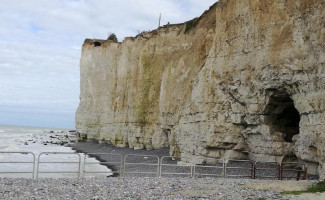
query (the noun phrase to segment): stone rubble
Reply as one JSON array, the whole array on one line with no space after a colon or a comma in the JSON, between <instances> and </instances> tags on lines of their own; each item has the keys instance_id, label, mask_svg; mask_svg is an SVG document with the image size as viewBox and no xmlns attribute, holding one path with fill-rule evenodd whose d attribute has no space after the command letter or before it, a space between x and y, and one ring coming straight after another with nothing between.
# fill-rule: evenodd
<instances>
[{"instance_id":1,"label":"stone rubble","mask_svg":"<svg viewBox=\"0 0 325 200\"><path fill-rule=\"evenodd\" d=\"M19 141L25 145L29 145L31 143L36 143L46 145L51 144L55 145L66 146L73 143L77 142L78 138L77 133L74 131L69 131L63 130L59 131L44 131L42 134L30 136L32 138L25 141L19 140Z\"/></svg>"}]
</instances>

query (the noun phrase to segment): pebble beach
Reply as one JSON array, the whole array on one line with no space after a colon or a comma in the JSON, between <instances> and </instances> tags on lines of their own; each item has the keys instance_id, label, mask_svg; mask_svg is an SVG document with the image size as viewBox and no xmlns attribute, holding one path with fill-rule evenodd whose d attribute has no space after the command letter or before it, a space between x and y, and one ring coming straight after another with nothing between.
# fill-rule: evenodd
<instances>
[{"instance_id":1,"label":"pebble beach","mask_svg":"<svg viewBox=\"0 0 325 200\"><path fill-rule=\"evenodd\" d=\"M301 190L305 189L310 185L317 182L317 180L297 181L287 181L252 179L236 179L213 177L198 178L182 177L136 177L134 176L122 177L103 176L103 177L78 179L76 178L42 178L38 179L18 178L0 178L0 199L12 199L14 200L29 199L100 199L104 200L111 199L229 199L233 200L246 199L254 199L258 200L267 199L325 199L322 193L311 196L297 196L281 194L281 191L296 190ZM62 138L59 133L50 131L44 139L32 139L27 138L17 143L23 147L27 147L33 144L39 144L52 147L57 146L65 146L69 144L67 148L71 148L80 153L117 153L123 156L128 154L151 155L160 157L168 156L169 152L168 148L156 150L136 150L128 148L121 148L111 145L94 141L84 142L74 142L75 133L71 132L64 132Z\"/></svg>"},{"instance_id":2,"label":"pebble beach","mask_svg":"<svg viewBox=\"0 0 325 200\"><path fill-rule=\"evenodd\" d=\"M239 200L244 199L248 200L275 199L299 199L299 196L287 195L280 194L281 190L277 190L254 189L250 188L249 184L254 183L271 185L275 181L239 179L227 179L205 178L194 179L192 178L152 178L136 177L122 178L110 177L108 178L80 179L41 179L37 180L27 179L10 179L4 178L0 179L0 199L50 199L92 199L96 200L117 199L191 199L220 199ZM289 185L296 184L300 184L303 188L311 182L301 181L299 182L288 182Z\"/></svg>"}]
</instances>

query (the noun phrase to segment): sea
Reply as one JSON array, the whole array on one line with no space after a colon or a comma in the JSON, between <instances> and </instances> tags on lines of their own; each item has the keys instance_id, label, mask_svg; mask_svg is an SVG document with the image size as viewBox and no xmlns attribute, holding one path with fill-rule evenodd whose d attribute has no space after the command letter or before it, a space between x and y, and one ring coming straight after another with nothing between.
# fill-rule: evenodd
<instances>
[{"instance_id":1,"label":"sea","mask_svg":"<svg viewBox=\"0 0 325 200\"><path fill-rule=\"evenodd\" d=\"M94 158L90 158L86 155L82 153L77 153L70 147L60 144L60 138L70 138L73 133L66 129L48 128L29 127L23 126L16 126L0 125L0 177L17 178L77 178L81 176L84 178L100 177L104 177L112 175L111 170L101 164ZM84 159L86 158L89 165L85 164Z\"/></svg>"}]
</instances>

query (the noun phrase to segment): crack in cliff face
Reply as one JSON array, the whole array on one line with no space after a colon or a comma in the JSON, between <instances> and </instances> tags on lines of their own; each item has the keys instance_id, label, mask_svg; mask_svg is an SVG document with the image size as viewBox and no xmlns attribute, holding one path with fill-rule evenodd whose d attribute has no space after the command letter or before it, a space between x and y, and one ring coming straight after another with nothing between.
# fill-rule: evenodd
<instances>
[{"instance_id":1,"label":"crack in cliff face","mask_svg":"<svg viewBox=\"0 0 325 200\"><path fill-rule=\"evenodd\" d=\"M230 158L243 158L247 159L281 161L287 158L303 160L307 166L314 166L314 172L325 178L325 97L325 62L324 58L325 44L325 4L320 0L277 1L247 0L240 1L232 0L221 0L201 16L189 32L185 35L186 23L165 26L150 32L145 32L133 38L126 38L121 44L103 40L85 40L81 61L81 99L76 118L77 130L89 138L97 138L133 148L157 148L169 146L171 155L181 155L190 158L186 161L195 163L204 162L205 157Z\"/></svg>"}]
</instances>

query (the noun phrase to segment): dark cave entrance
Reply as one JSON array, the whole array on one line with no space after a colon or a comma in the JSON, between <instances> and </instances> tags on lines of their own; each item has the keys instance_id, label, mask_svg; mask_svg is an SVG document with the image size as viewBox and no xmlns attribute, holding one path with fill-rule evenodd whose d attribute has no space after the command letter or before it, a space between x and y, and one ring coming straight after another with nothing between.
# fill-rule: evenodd
<instances>
[{"instance_id":1,"label":"dark cave entrance","mask_svg":"<svg viewBox=\"0 0 325 200\"><path fill-rule=\"evenodd\" d=\"M98 47L102 45L101 44L100 42L94 42L94 47Z\"/></svg>"},{"instance_id":2,"label":"dark cave entrance","mask_svg":"<svg viewBox=\"0 0 325 200\"><path fill-rule=\"evenodd\" d=\"M284 94L279 95L274 95L270 97L269 103L267 107L266 108L266 124L270 126L273 133L274 132L281 132L285 142L293 142L292 138L294 137L292 136L299 134L300 113L299 115L299 113L294 106L294 103L292 99L286 94Z\"/></svg>"},{"instance_id":3,"label":"dark cave entrance","mask_svg":"<svg viewBox=\"0 0 325 200\"><path fill-rule=\"evenodd\" d=\"M169 147L169 138L171 133L171 129L163 129L162 132L163 136L162 134L163 140L163 146L165 147Z\"/></svg>"}]
</instances>

